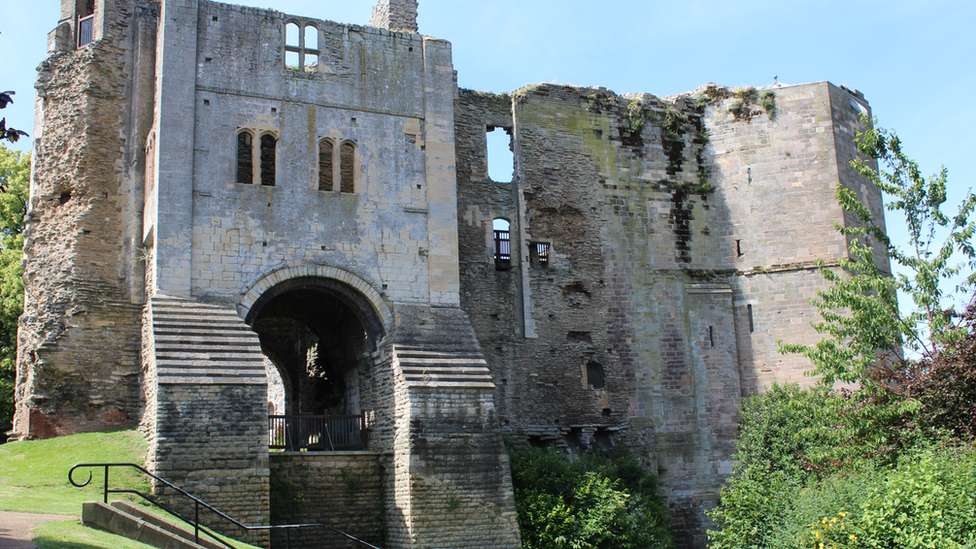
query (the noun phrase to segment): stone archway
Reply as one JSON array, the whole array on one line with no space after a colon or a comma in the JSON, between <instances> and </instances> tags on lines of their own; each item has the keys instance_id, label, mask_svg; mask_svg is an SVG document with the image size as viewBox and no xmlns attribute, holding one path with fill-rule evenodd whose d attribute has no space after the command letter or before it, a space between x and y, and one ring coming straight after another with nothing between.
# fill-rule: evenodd
<instances>
[{"instance_id":1,"label":"stone archway","mask_svg":"<svg viewBox=\"0 0 976 549\"><path fill-rule=\"evenodd\" d=\"M279 269L261 278L244 292L238 310L260 339L262 352L274 369L269 369L269 378L281 377L284 396L269 390L269 408L279 411L272 418L272 447L283 445L288 449L335 449L341 447L366 448L367 433L344 438L357 425L364 430L373 428L366 423L389 415L390 395L384 394L389 386L390 368L378 366L389 353L383 351L392 316L378 291L364 279L348 270L331 266L303 266ZM372 437L369 448L376 449L383 441ZM275 442L276 433L283 438ZM282 424L276 428L276 417Z\"/></svg>"}]
</instances>

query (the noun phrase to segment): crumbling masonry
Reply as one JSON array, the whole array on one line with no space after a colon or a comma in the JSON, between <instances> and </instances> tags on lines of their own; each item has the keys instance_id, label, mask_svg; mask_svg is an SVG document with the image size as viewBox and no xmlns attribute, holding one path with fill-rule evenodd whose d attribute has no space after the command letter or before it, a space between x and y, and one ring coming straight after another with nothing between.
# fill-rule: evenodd
<instances>
[{"instance_id":1,"label":"crumbling masonry","mask_svg":"<svg viewBox=\"0 0 976 549\"><path fill-rule=\"evenodd\" d=\"M203 0L66 0L39 71L32 181L25 252L26 303L20 329L15 432L26 439L141 424L150 445L150 467L248 523L325 521L389 548L519 547L507 453L502 439L580 450L627 445L660 475L681 547L702 547L709 509L730 469L741 398L776 381L801 381L807 362L776 353L776 340L815 342L808 301L823 284L814 262L836 263L847 254L847 241L833 227L856 222L832 198L838 183L856 190L880 218L882 197L848 168L860 114L870 112L860 93L824 83L736 91L714 85L670 98L560 85L539 85L500 95L457 89L450 43L417 34L415 0L381 0L365 28ZM268 451L283 430L269 425L269 416L297 421L308 414L351 415L362 420L358 450L324 451L320 437L306 436L307 451ZM515 159L511 182L488 178L486 136L488 130L507 131ZM249 541L276 546L281 540L258 533ZM324 533L291 540L318 547Z\"/></svg>"}]
</instances>

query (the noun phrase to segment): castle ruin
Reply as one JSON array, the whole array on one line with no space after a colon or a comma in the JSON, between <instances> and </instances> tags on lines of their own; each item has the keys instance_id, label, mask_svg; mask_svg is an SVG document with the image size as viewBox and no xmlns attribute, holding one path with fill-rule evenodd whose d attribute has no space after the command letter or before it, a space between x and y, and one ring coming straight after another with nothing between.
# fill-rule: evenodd
<instances>
[{"instance_id":1,"label":"castle ruin","mask_svg":"<svg viewBox=\"0 0 976 549\"><path fill-rule=\"evenodd\" d=\"M519 547L505 436L520 444L554 445L575 452L624 444L660 474L680 547L704 547L705 516L731 469L740 400L774 382L803 381L806 359L777 353L776 341L816 342L809 299L825 284L815 262L837 265L849 244L834 226L857 223L833 198L837 184L853 188L881 220L881 195L850 169L855 134L869 108L860 93L825 82L738 91L715 85L668 98L546 83L499 95L457 88L450 43L416 33L417 0L380 0L367 27L202 0L65 0L39 72L30 202L25 243L25 311L20 323L15 431L21 438L40 438L140 424L147 436L150 468L245 522L294 521L324 521L389 548ZM515 162L511 182L488 177L486 132L507 132ZM277 486L301 486L304 505L293 505ZM313 415L329 429L297 431ZM248 541L272 547L281 541L260 533Z\"/></svg>"}]
</instances>

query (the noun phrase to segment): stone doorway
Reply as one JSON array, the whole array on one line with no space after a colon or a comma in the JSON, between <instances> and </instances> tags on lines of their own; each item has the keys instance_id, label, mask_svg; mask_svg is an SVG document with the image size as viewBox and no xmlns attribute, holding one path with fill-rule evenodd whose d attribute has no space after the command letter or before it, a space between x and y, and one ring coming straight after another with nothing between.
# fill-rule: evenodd
<instances>
[{"instance_id":1,"label":"stone doorway","mask_svg":"<svg viewBox=\"0 0 976 549\"><path fill-rule=\"evenodd\" d=\"M269 377L268 400L272 448L325 450L365 448L367 424L376 409L376 372L374 357L377 327L381 326L370 308L363 309L363 298L353 290L330 280L310 277L290 280L271 288L256 302L247 319L259 337Z\"/></svg>"}]
</instances>

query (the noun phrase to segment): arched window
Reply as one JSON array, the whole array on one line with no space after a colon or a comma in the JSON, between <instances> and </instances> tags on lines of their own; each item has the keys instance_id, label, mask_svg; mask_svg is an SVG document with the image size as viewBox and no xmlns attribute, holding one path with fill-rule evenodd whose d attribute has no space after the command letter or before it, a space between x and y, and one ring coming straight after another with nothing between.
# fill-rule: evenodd
<instances>
[{"instance_id":1,"label":"arched window","mask_svg":"<svg viewBox=\"0 0 976 549\"><path fill-rule=\"evenodd\" d=\"M355 193L355 188L354 182L355 176L355 147L353 143L347 141L343 143L340 148L340 191L343 193Z\"/></svg>"},{"instance_id":2,"label":"arched window","mask_svg":"<svg viewBox=\"0 0 976 549\"><path fill-rule=\"evenodd\" d=\"M285 64L287 68L307 72L315 72L317 68L319 52L318 45L318 29L315 25L291 21L285 24Z\"/></svg>"},{"instance_id":3,"label":"arched window","mask_svg":"<svg viewBox=\"0 0 976 549\"><path fill-rule=\"evenodd\" d=\"M267 186L274 186L276 177L276 138L270 134L263 134L260 139L260 176L261 184Z\"/></svg>"},{"instance_id":4,"label":"arched window","mask_svg":"<svg viewBox=\"0 0 976 549\"><path fill-rule=\"evenodd\" d=\"M506 271L510 269L511 265L511 254L510 225L509 221L501 218L497 218L493 220L493 252L496 271Z\"/></svg>"},{"instance_id":5,"label":"arched window","mask_svg":"<svg viewBox=\"0 0 976 549\"><path fill-rule=\"evenodd\" d=\"M334 187L333 158L334 148L332 143L329 139L324 139L319 142L319 180L318 189L321 191L332 191Z\"/></svg>"},{"instance_id":6,"label":"arched window","mask_svg":"<svg viewBox=\"0 0 976 549\"><path fill-rule=\"evenodd\" d=\"M249 184L253 183L253 138L250 132L246 131L239 131L237 138L237 183Z\"/></svg>"}]
</instances>

